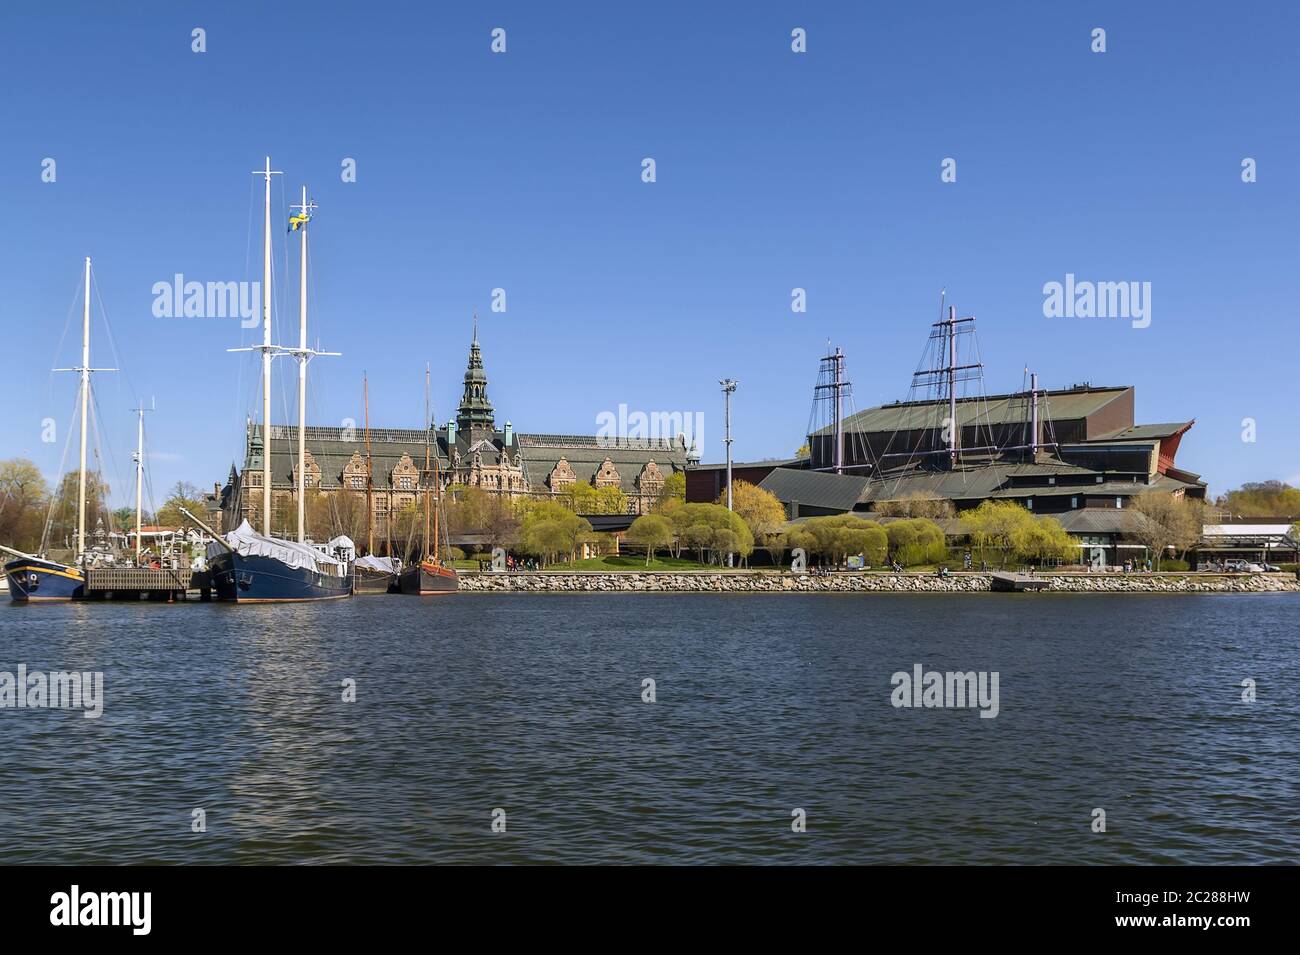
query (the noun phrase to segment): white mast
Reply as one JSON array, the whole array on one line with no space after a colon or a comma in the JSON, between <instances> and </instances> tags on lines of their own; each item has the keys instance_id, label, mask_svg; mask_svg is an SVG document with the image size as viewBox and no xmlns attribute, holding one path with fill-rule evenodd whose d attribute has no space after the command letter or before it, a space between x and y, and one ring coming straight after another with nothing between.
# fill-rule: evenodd
<instances>
[{"instance_id":1,"label":"white mast","mask_svg":"<svg viewBox=\"0 0 1300 955\"><path fill-rule=\"evenodd\" d=\"M271 262L272 258L271 231L271 176L281 172L271 170L268 156L263 170L254 170L253 175L263 175L265 182L264 217L263 328L263 345L246 348L227 349L232 352L243 351L258 351L262 352L263 376L263 410L262 433L263 466L262 471L263 495L262 520L263 534L269 537L271 533L271 510L272 506L270 422L271 416L271 360L274 352L280 349L271 344Z\"/></svg>"},{"instance_id":2,"label":"white mast","mask_svg":"<svg viewBox=\"0 0 1300 955\"><path fill-rule=\"evenodd\" d=\"M271 362L272 358L271 327L271 303L272 299L271 276L272 247L271 224L271 179L272 173L268 155L263 172L265 183L264 214L263 332L262 360L263 368L263 449L263 532L266 537L271 535L272 490L271 485L271 445L270 434L271 412Z\"/></svg>"},{"instance_id":3,"label":"white mast","mask_svg":"<svg viewBox=\"0 0 1300 955\"><path fill-rule=\"evenodd\" d=\"M135 409L138 415L138 437L137 450L135 455L136 467L136 505L135 526L136 536L135 551L136 565L139 566L142 546L141 536L142 528L142 490L144 465L143 448L143 416L149 409L144 408L142 402L140 407Z\"/></svg>"},{"instance_id":4,"label":"white mast","mask_svg":"<svg viewBox=\"0 0 1300 955\"><path fill-rule=\"evenodd\" d=\"M85 552L87 436L90 367L89 358L90 326L90 292L91 258L86 256L84 268L83 340L82 344L81 381L80 460L79 464L77 561L80 562Z\"/></svg>"},{"instance_id":5,"label":"white mast","mask_svg":"<svg viewBox=\"0 0 1300 955\"><path fill-rule=\"evenodd\" d=\"M90 373L96 371L117 371L111 368L97 369L90 367L90 330L91 258L86 256L84 268L84 290L82 360L79 367L53 369L60 372L74 371L80 374L81 419L80 426L80 449L78 495L78 524L76 554L76 563L81 563L85 550L88 418L90 386Z\"/></svg>"},{"instance_id":6,"label":"white mast","mask_svg":"<svg viewBox=\"0 0 1300 955\"><path fill-rule=\"evenodd\" d=\"M303 220L298 227L301 234L300 291L300 332L298 348L291 351L298 362L298 381L299 385L298 402L299 417L298 428L298 455L296 471L297 513L297 539L299 543L305 542L305 475L306 381L307 365L311 358L323 355L336 357L339 353L317 351L308 347L307 328L307 226L312 210L317 208L314 202L308 202L306 186L302 190L302 202L290 207L299 210Z\"/></svg>"},{"instance_id":7,"label":"white mast","mask_svg":"<svg viewBox=\"0 0 1300 955\"><path fill-rule=\"evenodd\" d=\"M306 417L305 413L306 391L306 358L300 358L298 365L298 408L299 412L298 433L297 496L297 540L301 543L305 541L305 439ZM300 210L304 220L299 226L301 238L300 287L300 322L299 353L305 356L307 349L307 246L308 236L307 221L310 217L310 210L316 208L315 203L308 203L306 186L302 186L302 203L291 207Z\"/></svg>"}]
</instances>

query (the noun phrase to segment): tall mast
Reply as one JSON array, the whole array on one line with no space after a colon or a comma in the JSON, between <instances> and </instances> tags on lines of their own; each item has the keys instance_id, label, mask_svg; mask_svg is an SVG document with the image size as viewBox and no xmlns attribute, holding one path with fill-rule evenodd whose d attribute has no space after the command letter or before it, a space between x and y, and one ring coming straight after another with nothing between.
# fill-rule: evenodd
<instances>
[{"instance_id":1,"label":"tall mast","mask_svg":"<svg viewBox=\"0 0 1300 955\"><path fill-rule=\"evenodd\" d=\"M263 485L263 532L266 537L271 535L272 490L271 485L271 444L270 433L271 411L271 362L272 358L271 323L272 280L271 275L272 248L271 219L271 177L274 173L271 169L268 155L263 173L265 182L264 199L263 326L262 362L263 368L263 419L262 423L263 465L262 481Z\"/></svg>"},{"instance_id":2,"label":"tall mast","mask_svg":"<svg viewBox=\"0 0 1300 955\"><path fill-rule=\"evenodd\" d=\"M270 536L272 500L271 483L271 444L270 431L271 409L271 362L273 353L279 350L271 341L271 303L272 299L271 276L272 247L271 220L271 176L281 174L271 169L268 155L264 169L252 171L254 175L264 176L264 249L262 294L263 326L263 345L246 348L228 349L228 351L260 351L262 355L263 382L262 449L263 464L262 471L262 528L264 536Z\"/></svg>"},{"instance_id":3,"label":"tall mast","mask_svg":"<svg viewBox=\"0 0 1300 955\"><path fill-rule=\"evenodd\" d=\"M301 235L300 286L300 322L298 374L298 403L299 419L297 432L298 442L298 461L296 469L297 483L297 539L299 543L305 542L305 439L306 417L305 409L306 397L307 343L307 285L308 225L311 210L316 208L315 203L308 203L306 186L302 186L302 203L292 207L301 210L301 220L298 227Z\"/></svg>"},{"instance_id":4,"label":"tall mast","mask_svg":"<svg viewBox=\"0 0 1300 955\"><path fill-rule=\"evenodd\" d=\"M364 419L365 423L366 459L366 512L367 554L374 554L374 547L372 517L373 511L372 496L373 486L371 448L368 407L368 377L363 374Z\"/></svg>"},{"instance_id":5,"label":"tall mast","mask_svg":"<svg viewBox=\"0 0 1300 955\"><path fill-rule=\"evenodd\" d=\"M85 553L85 535L87 492L87 453L90 374L96 371L117 371L112 368L93 369L89 364L90 348L90 305L91 259L86 256L84 266L84 291L82 359L80 367L52 369L57 372L78 372L80 379L81 417L80 428L80 452L78 490L78 524L76 554L76 561L80 562Z\"/></svg>"},{"instance_id":6,"label":"tall mast","mask_svg":"<svg viewBox=\"0 0 1300 955\"><path fill-rule=\"evenodd\" d=\"M430 553L429 544L430 520L430 497L428 488L430 463L429 432L430 412L429 404L430 382L430 365L426 362L425 401L425 419L426 423L425 446L425 457L423 479L425 484L424 497L424 548L426 556Z\"/></svg>"},{"instance_id":7,"label":"tall mast","mask_svg":"<svg viewBox=\"0 0 1300 955\"><path fill-rule=\"evenodd\" d=\"M81 405L80 428L80 452L78 490L78 514L77 556L78 563L85 553L85 536L86 514L88 412L90 383L90 298L91 258L86 256L84 266L84 290L82 358L80 372L80 401Z\"/></svg>"},{"instance_id":8,"label":"tall mast","mask_svg":"<svg viewBox=\"0 0 1300 955\"><path fill-rule=\"evenodd\" d=\"M955 388L957 356L956 351L956 324L955 307L949 305L948 328L948 351L947 386L949 402L949 436L948 445L950 464L955 467L957 461L959 428L957 421Z\"/></svg>"},{"instance_id":9,"label":"tall mast","mask_svg":"<svg viewBox=\"0 0 1300 955\"><path fill-rule=\"evenodd\" d=\"M136 466L136 475L135 552L136 564L139 565L142 547L142 492L144 465L144 454L143 450L144 430L143 426L144 414L151 409L146 409L141 401L141 406L135 409L138 415L138 435L137 448L135 456Z\"/></svg>"}]
</instances>

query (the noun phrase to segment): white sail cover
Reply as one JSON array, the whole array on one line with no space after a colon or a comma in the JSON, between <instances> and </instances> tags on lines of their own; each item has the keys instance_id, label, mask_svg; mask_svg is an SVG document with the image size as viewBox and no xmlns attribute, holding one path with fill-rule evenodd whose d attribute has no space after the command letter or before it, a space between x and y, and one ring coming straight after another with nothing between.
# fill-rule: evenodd
<instances>
[{"instance_id":1,"label":"white sail cover","mask_svg":"<svg viewBox=\"0 0 1300 955\"><path fill-rule=\"evenodd\" d=\"M401 568L401 564L398 559L391 557L381 557L374 555L369 555L358 558L355 562L357 566L380 572L391 573L397 573Z\"/></svg>"},{"instance_id":2,"label":"white sail cover","mask_svg":"<svg viewBox=\"0 0 1300 955\"><path fill-rule=\"evenodd\" d=\"M335 568L335 573L342 573L347 564L324 554L310 545L264 536L254 530L245 519L237 529L225 535L225 540L231 549L242 556L259 556L277 559L293 568L317 570L324 568ZM208 544L207 553L209 558L214 558L223 552L221 545L215 541Z\"/></svg>"}]
</instances>

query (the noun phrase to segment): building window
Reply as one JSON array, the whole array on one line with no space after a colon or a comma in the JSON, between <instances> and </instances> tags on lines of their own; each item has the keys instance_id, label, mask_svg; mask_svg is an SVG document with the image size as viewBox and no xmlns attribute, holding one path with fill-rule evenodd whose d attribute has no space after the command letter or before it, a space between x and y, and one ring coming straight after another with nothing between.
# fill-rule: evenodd
<instances>
[{"instance_id":1,"label":"building window","mask_svg":"<svg viewBox=\"0 0 1300 955\"><path fill-rule=\"evenodd\" d=\"M413 490L413 478L410 476L402 476L398 478L398 490Z\"/></svg>"},{"instance_id":2,"label":"building window","mask_svg":"<svg viewBox=\"0 0 1300 955\"><path fill-rule=\"evenodd\" d=\"M1077 509L1079 505L1079 498L1076 496L1071 496L1071 509Z\"/></svg>"},{"instance_id":3,"label":"building window","mask_svg":"<svg viewBox=\"0 0 1300 955\"><path fill-rule=\"evenodd\" d=\"M1034 499L1031 497L1026 500L1026 505L1028 510L1032 511L1034 508Z\"/></svg>"},{"instance_id":4,"label":"building window","mask_svg":"<svg viewBox=\"0 0 1300 955\"><path fill-rule=\"evenodd\" d=\"M1098 483L1102 483L1103 481L1103 476L1098 474L1095 478L1095 482Z\"/></svg>"},{"instance_id":5,"label":"building window","mask_svg":"<svg viewBox=\"0 0 1300 955\"><path fill-rule=\"evenodd\" d=\"M355 476L349 476L348 483L349 488L355 490L365 490L365 478L362 476Z\"/></svg>"},{"instance_id":6,"label":"building window","mask_svg":"<svg viewBox=\"0 0 1300 955\"><path fill-rule=\"evenodd\" d=\"M1048 484L1051 485L1055 485L1056 483L1056 477L1052 476L1048 478Z\"/></svg>"},{"instance_id":7,"label":"building window","mask_svg":"<svg viewBox=\"0 0 1300 955\"><path fill-rule=\"evenodd\" d=\"M1123 505L1123 498L1118 496L1115 499L1115 507L1118 509L1122 509Z\"/></svg>"}]
</instances>

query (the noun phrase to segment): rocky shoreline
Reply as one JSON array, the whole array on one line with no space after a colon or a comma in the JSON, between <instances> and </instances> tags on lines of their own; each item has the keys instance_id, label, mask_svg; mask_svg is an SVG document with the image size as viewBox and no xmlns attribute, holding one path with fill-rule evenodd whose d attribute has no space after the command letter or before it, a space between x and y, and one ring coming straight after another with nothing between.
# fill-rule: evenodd
<instances>
[{"instance_id":1,"label":"rocky shoreline","mask_svg":"<svg viewBox=\"0 0 1300 955\"><path fill-rule=\"evenodd\" d=\"M969 593L990 591L992 575L985 573L955 573L943 579L933 574L838 573L825 576L800 575L742 571L719 573L631 572L615 573L585 572L534 572L488 573L462 572L459 585L462 592L586 593L603 592L726 593ZM1292 574L1150 574L1043 574L1047 592L1090 593L1300 593L1300 581Z\"/></svg>"}]
</instances>

